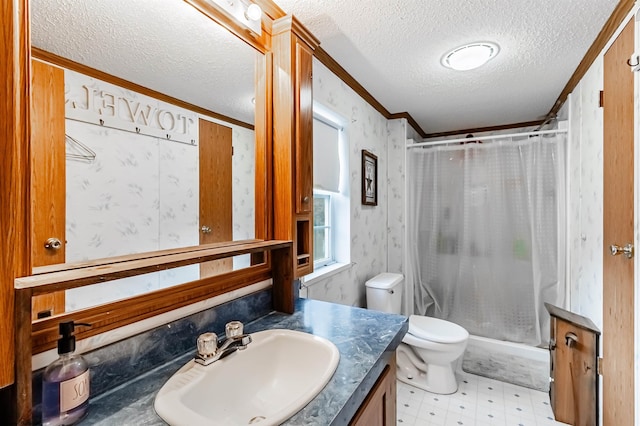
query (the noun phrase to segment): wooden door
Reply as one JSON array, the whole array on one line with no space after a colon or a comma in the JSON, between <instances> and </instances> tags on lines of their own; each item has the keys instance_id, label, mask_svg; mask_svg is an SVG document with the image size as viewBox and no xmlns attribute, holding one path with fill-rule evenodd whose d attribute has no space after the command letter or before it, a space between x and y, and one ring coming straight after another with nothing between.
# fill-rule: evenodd
<instances>
[{"instance_id":1,"label":"wooden door","mask_svg":"<svg viewBox=\"0 0 640 426\"><path fill-rule=\"evenodd\" d=\"M65 226L66 204L65 198L66 184L65 151L65 113L64 70L38 61L32 61L31 155L32 245L32 266L36 267L54 264L65 263ZM65 293L62 291L33 298L32 311L34 319L40 315L64 313L65 308ZM58 240L60 244L49 244L49 249L44 246L50 238Z\"/></svg>"},{"instance_id":2,"label":"wooden door","mask_svg":"<svg viewBox=\"0 0 640 426\"><path fill-rule=\"evenodd\" d=\"M619 426L634 425L634 272L633 259L628 259L623 255L611 256L610 245L614 244L622 246L633 242L634 218L634 76L626 62L634 50L634 23L632 19L604 56L604 170L603 231L604 235L603 280L603 422L605 426Z\"/></svg>"},{"instance_id":3,"label":"wooden door","mask_svg":"<svg viewBox=\"0 0 640 426\"><path fill-rule=\"evenodd\" d=\"M200 119L199 124L199 207L200 244L206 244L233 240L232 208L232 129L212 122ZM200 268L201 278L233 270L233 258L202 263Z\"/></svg>"}]
</instances>

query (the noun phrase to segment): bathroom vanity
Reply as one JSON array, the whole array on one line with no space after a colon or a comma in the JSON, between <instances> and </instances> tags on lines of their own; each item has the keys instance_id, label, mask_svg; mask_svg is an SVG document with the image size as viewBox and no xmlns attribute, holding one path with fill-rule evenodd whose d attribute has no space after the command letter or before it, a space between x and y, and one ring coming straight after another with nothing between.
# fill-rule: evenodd
<instances>
[{"instance_id":1,"label":"bathroom vanity","mask_svg":"<svg viewBox=\"0 0 640 426\"><path fill-rule=\"evenodd\" d=\"M408 328L406 317L324 302L298 298L295 305L295 313L288 315L273 311L245 324L245 332L250 333L270 329L286 329L302 331L326 338L336 345L340 353L340 361L334 374L323 390L305 407L283 424L288 425L344 425L348 424L365 425L395 425L395 350ZM164 383L195 354L195 337L189 350L185 353L147 372L118 385L91 399L88 415L80 424L131 424L164 425L163 421L155 412L153 407L155 396ZM200 317L191 319L187 318L149 332L143 343L123 341L86 355L96 375L105 375L104 380L110 380L115 371L106 371L106 365L94 365L103 357L113 356L127 350L135 352L140 345L149 346L153 349L162 341L178 334L176 330L190 329L207 316L223 319L230 314L221 312L226 308L222 307L220 312L203 312L195 315ZM126 369L136 357L135 353L125 354L119 365ZM245 306L257 303L262 305L269 292L262 295L247 296L259 301L243 301ZM158 354L138 354L136 358L158 357ZM96 388L100 387L101 377L94 377ZM137 359L138 363L144 364L145 360Z\"/></svg>"}]
</instances>

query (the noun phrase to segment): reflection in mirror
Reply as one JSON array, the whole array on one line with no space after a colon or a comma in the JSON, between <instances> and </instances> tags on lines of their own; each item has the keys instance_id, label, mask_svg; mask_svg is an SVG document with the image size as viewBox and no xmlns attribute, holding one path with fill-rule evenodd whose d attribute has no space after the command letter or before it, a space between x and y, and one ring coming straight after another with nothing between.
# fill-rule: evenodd
<instances>
[{"instance_id":1,"label":"reflection in mirror","mask_svg":"<svg viewBox=\"0 0 640 426\"><path fill-rule=\"evenodd\" d=\"M181 0L31 0L32 44L34 50L32 132L33 165L36 171L56 163L55 172L32 174L34 210L45 215L42 219L34 218L33 255L34 267L255 237L255 157L254 112L256 51ZM138 289L122 293L114 283L103 284L114 291L103 291L97 300L101 303L251 265L247 255L227 262L223 269L193 267L159 273L140 284L120 284L120 288ZM65 311L90 306L91 290L76 289L66 292ZM44 242L53 237L63 242L59 249L45 248Z\"/></svg>"},{"instance_id":2,"label":"reflection in mirror","mask_svg":"<svg viewBox=\"0 0 640 426\"><path fill-rule=\"evenodd\" d=\"M134 276L82 287L72 290L71 297L67 297L66 309L67 313L91 307L99 306L109 302L113 302L126 299L143 294L149 293L155 290L162 289L198 280L202 270L206 270L208 276L218 275L229 272L231 264L247 263L248 259L251 255L242 255L229 258L211 261L199 264L190 265ZM48 318L49 312L45 310L35 311L35 317L43 319Z\"/></svg>"}]
</instances>

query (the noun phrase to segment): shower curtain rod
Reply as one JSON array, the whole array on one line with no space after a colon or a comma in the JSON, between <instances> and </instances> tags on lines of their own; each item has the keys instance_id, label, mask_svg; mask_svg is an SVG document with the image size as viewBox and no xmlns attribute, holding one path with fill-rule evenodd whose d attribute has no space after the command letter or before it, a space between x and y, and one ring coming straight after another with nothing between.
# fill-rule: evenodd
<instances>
[{"instance_id":1,"label":"shower curtain rod","mask_svg":"<svg viewBox=\"0 0 640 426\"><path fill-rule=\"evenodd\" d=\"M484 136L469 138L461 138L457 139L443 140L423 142L412 144L406 146L407 149L418 147L422 147L440 145L444 145L452 143L469 142L481 140L498 139L514 137L534 136L547 134L558 133L564 133L568 132L568 129L558 129L554 130L537 131L520 133L500 135Z\"/></svg>"}]
</instances>

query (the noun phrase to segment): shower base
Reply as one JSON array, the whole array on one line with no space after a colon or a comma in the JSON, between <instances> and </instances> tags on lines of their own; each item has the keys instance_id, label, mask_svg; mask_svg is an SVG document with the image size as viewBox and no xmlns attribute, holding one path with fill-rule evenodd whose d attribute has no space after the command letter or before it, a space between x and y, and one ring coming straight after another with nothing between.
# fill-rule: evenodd
<instances>
[{"instance_id":1,"label":"shower base","mask_svg":"<svg viewBox=\"0 0 640 426\"><path fill-rule=\"evenodd\" d=\"M462 369L466 372L517 385L545 392L549 392L549 375L550 369L549 350L515 343L496 340L472 335L462 359Z\"/></svg>"}]
</instances>

